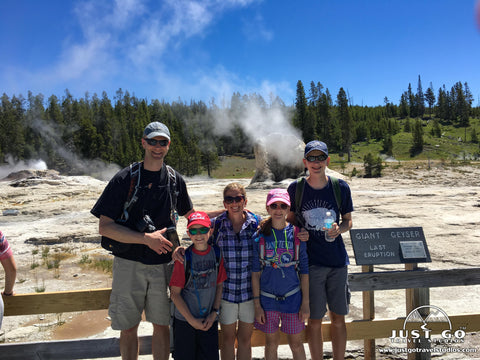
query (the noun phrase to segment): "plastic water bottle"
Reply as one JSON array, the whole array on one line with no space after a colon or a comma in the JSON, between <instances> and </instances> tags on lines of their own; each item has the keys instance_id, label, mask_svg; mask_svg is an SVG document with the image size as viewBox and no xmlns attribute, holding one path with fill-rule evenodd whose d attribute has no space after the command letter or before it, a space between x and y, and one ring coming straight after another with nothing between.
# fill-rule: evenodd
<instances>
[{"instance_id":1,"label":"plastic water bottle","mask_svg":"<svg viewBox=\"0 0 480 360\"><path fill-rule=\"evenodd\" d=\"M329 237L328 233L328 229L331 229L334 222L335 221L330 211L327 211L324 219L325 235L325 240L328 242L333 242L335 239L335 237Z\"/></svg>"}]
</instances>

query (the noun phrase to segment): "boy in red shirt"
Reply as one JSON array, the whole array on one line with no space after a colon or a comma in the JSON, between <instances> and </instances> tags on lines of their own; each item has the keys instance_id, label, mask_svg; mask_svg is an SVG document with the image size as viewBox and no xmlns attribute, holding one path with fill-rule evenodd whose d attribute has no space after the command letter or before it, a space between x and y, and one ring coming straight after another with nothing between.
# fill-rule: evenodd
<instances>
[{"instance_id":1,"label":"boy in red shirt","mask_svg":"<svg viewBox=\"0 0 480 360\"><path fill-rule=\"evenodd\" d=\"M197 211L188 216L187 232L193 244L186 250L184 264L176 260L170 284L171 290L171 298L175 305L174 334L174 356L176 360L219 360L218 345L218 317L223 287L223 282L226 278L226 273L223 263L223 258L218 247L209 245L208 240L212 232L210 219L206 213Z\"/></svg>"}]
</instances>

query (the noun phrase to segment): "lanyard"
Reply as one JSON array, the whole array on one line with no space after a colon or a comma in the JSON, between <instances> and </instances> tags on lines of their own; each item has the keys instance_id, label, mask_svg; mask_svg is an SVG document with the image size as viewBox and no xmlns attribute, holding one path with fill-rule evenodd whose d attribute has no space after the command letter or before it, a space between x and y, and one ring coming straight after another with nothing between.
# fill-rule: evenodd
<instances>
[{"instance_id":1,"label":"lanyard","mask_svg":"<svg viewBox=\"0 0 480 360\"><path fill-rule=\"evenodd\" d=\"M272 232L274 236L275 240L275 260L277 257L277 238L275 232L275 230L272 226ZM289 250L288 246L287 237L286 228L284 228L284 230L285 246L287 251Z\"/></svg>"}]
</instances>

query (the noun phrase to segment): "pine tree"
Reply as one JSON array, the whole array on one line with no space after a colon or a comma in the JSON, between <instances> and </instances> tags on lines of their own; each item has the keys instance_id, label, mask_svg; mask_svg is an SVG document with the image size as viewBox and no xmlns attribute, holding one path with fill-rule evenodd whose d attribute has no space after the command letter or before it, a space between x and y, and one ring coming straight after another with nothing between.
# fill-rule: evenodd
<instances>
[{"instance_id":1,"label":"pine tree","mask_svg":"<svg viewBox=\"0 0 480 360\"><path fill-rule=\"evenodd\" d=\"M302 80L298 80L297 85L296 95L295 110L294 120L293 122L294 126L300 130L302 134L302 138L305 140L308 135L309 137L307 126L308 121L307 120L307 102L303 85L301 81Z\"/></svg>"},{"instance_id":2,"label":"pine tree","mask_svg":"<svg viewBox=\"0 0 480 360\"><path fill-rule=\"evenodd\" d=\"M472 126L471 135L471 142L474 143L479 143L478 136L475 128L473 127Z\"/></svg>"},{"instance_id":3,"label":"pine tree","mask_svg":"<svg viewBox=\"0 0 480 360\"><path fill-rule=\"evenodd\" d=\"M341 130L342 138L342 150L348 154L348 161L350 162L351 158L351 154L352 134L352 119L349 110L348 101L347 96L343 88L341 87L337 96L337 108L338 118Z\"/></svg>"},{"instance_id":4,"label":"pine tree","mask_svg":"<svg viewBox=\"0 0 480 360\"><path fill-rule=\"evenodd\" d=\"M432 83L430 83L430 85L426 92L425 93L425 98L428 104L429 108L429 112L430 118L432 115L432 110L433 106L435 103L435 96Z\"/></svg>"},{"instance_id":5,"label":"pine tree","mask_svg":"<svg viewBox=\"0 0 480 360\"><path fill-rule=\"evenodd\" d=\"M423 151L424 140L423 139L423 130L422 121L418 119L415 123L414 127L413 136L413 141L412 146L410 149L410 154L412 157L417 154Z\"/></svg>"},{"instance_id":6,"label":"pine tree","mask_svg":"<svg viewBox=\"0 0 480 360\"><path fill-rule=\"evenodd\" d=\"M420 75L418 75L418 79L417 92L415 96L416 109L416 113L418 117L423 117L423 116L425 112L425 97L422 88L421 80Z\"/></svg>"},{"instance_id":7,"label":"pine tree","mask_svg":"<svg viewBox=\"0 0 480 360\"><path fill-rule=\"evenodd\" d=\"M392 136L389 134L387 134L383 142L383 151L386 155L391 156L393 156L393 143Z\"/></svg>"},{"instance_id":8,"label":"pine tree","mask_svg":"<svg viewBox=\"0 0 480 360\"><path fill-rule=\"evenodd\" d=\"M399 107L399 115L401 118L405 118L409 116L409 113L408 96L407 92L404 92L401 96Z\"/></svg>"}]
</instances>

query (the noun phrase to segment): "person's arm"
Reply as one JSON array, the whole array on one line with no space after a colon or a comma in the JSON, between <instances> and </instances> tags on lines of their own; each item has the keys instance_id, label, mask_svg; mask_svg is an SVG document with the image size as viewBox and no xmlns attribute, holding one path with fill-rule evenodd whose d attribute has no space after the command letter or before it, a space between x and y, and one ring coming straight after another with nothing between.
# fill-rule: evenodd
<instances>
[{"instance_id":1,"label":"person's arm","mask_svg":"<svg viewBox=\"0 0 480 360\"><path fill-rule=\"evenodd\" d=\"M300 321L304 322L308 321L308 320L310 316L309 297L309 275L307 274L300 274L300 283L302 294L302 301L300 309L299 316Z\"/></svg>"},{"instance_id":2,"label":"person's arm","mask_svg":"<svg viewBox=\"0 0 480 360\"><path fill-rule=\"evenodd\" d=\"M258 323L263 324L265 323L265 314L260 301L260 280L261 272L252 272L252 292L254 301L255 315L255 319Z\"/></svg>"},{"instance_id":3,"label":"person's arm","mask_svg":"<svg viewBox=\"0 0 480 360\"><path fill-rule=\"evenodd\" d=\"M204 321L204 326L203 330L208 331L215 322L217 319L217 313L214 309L218 310L220 307L221 300L223 289L223 283L218 283L216 287L215 299L213 305L212 310L205 320Z\"/></svg>"},{"instance_id":4,"label":"person's arm","mask_svg":"<svg viewBox=\"0 0 480 360\"><path fill-rule=\"evenodd\" d=\"M225 212L225 209L217 209L219 210L215 210L205 211L205 213L209 216L207 217L211 218L211 219L219 216Z\"/></svg>"},{"instance_id":5,"label":"person's arm","mask_svg":"<svg viewBox=\"0 0 480 360\"><path fill-rule=\"evenodd\" d=\"M168 240L164 236L166 228L150 233L143 233L135 231L127 227L117 224L113 219L101 214L99 222L99 233L103 236L110 238L123 243L138 244L146 245L159 254L165 254L172 251L173 244Z\"/></svg>"},{"instance_id":6,"label":"person's arm","mask_svg":"<svg viewBox=\"0 0 480 360\"><path fill-rule=\"evenodd\" d=\"M203 319L198 319L193 316L190 311L181 294L182 288L175 286L170 287L171 294L171 298L175 305L177 309L184 317L187 322L194 328L198 330L203 330L204 326L202 320Z\"/></svg>"},{"instance_id":7,"label":"person's arm","mask_svg":"<svg viewBox=\"0 0 480 360\"><path fill-rule=\"evenodd\" d=\"M15 260L13 256L9 257L1 260L0 261L5 271L5 287L3 292L2 293L3 295L8 296L14 295L14 291L13 290L15 282L17 269Z\"/></svg>"},{"instance_id":8,"label":"person's arm","mask_svg":"<svg viewBox=\"0 0 480 360\"><path fill-rule=\"evenodd\" d=\"M196 211L192 208L191 210L187 212L184 216L187 220L189 216L194 212Z\"/></svg>"}]
</instances>

